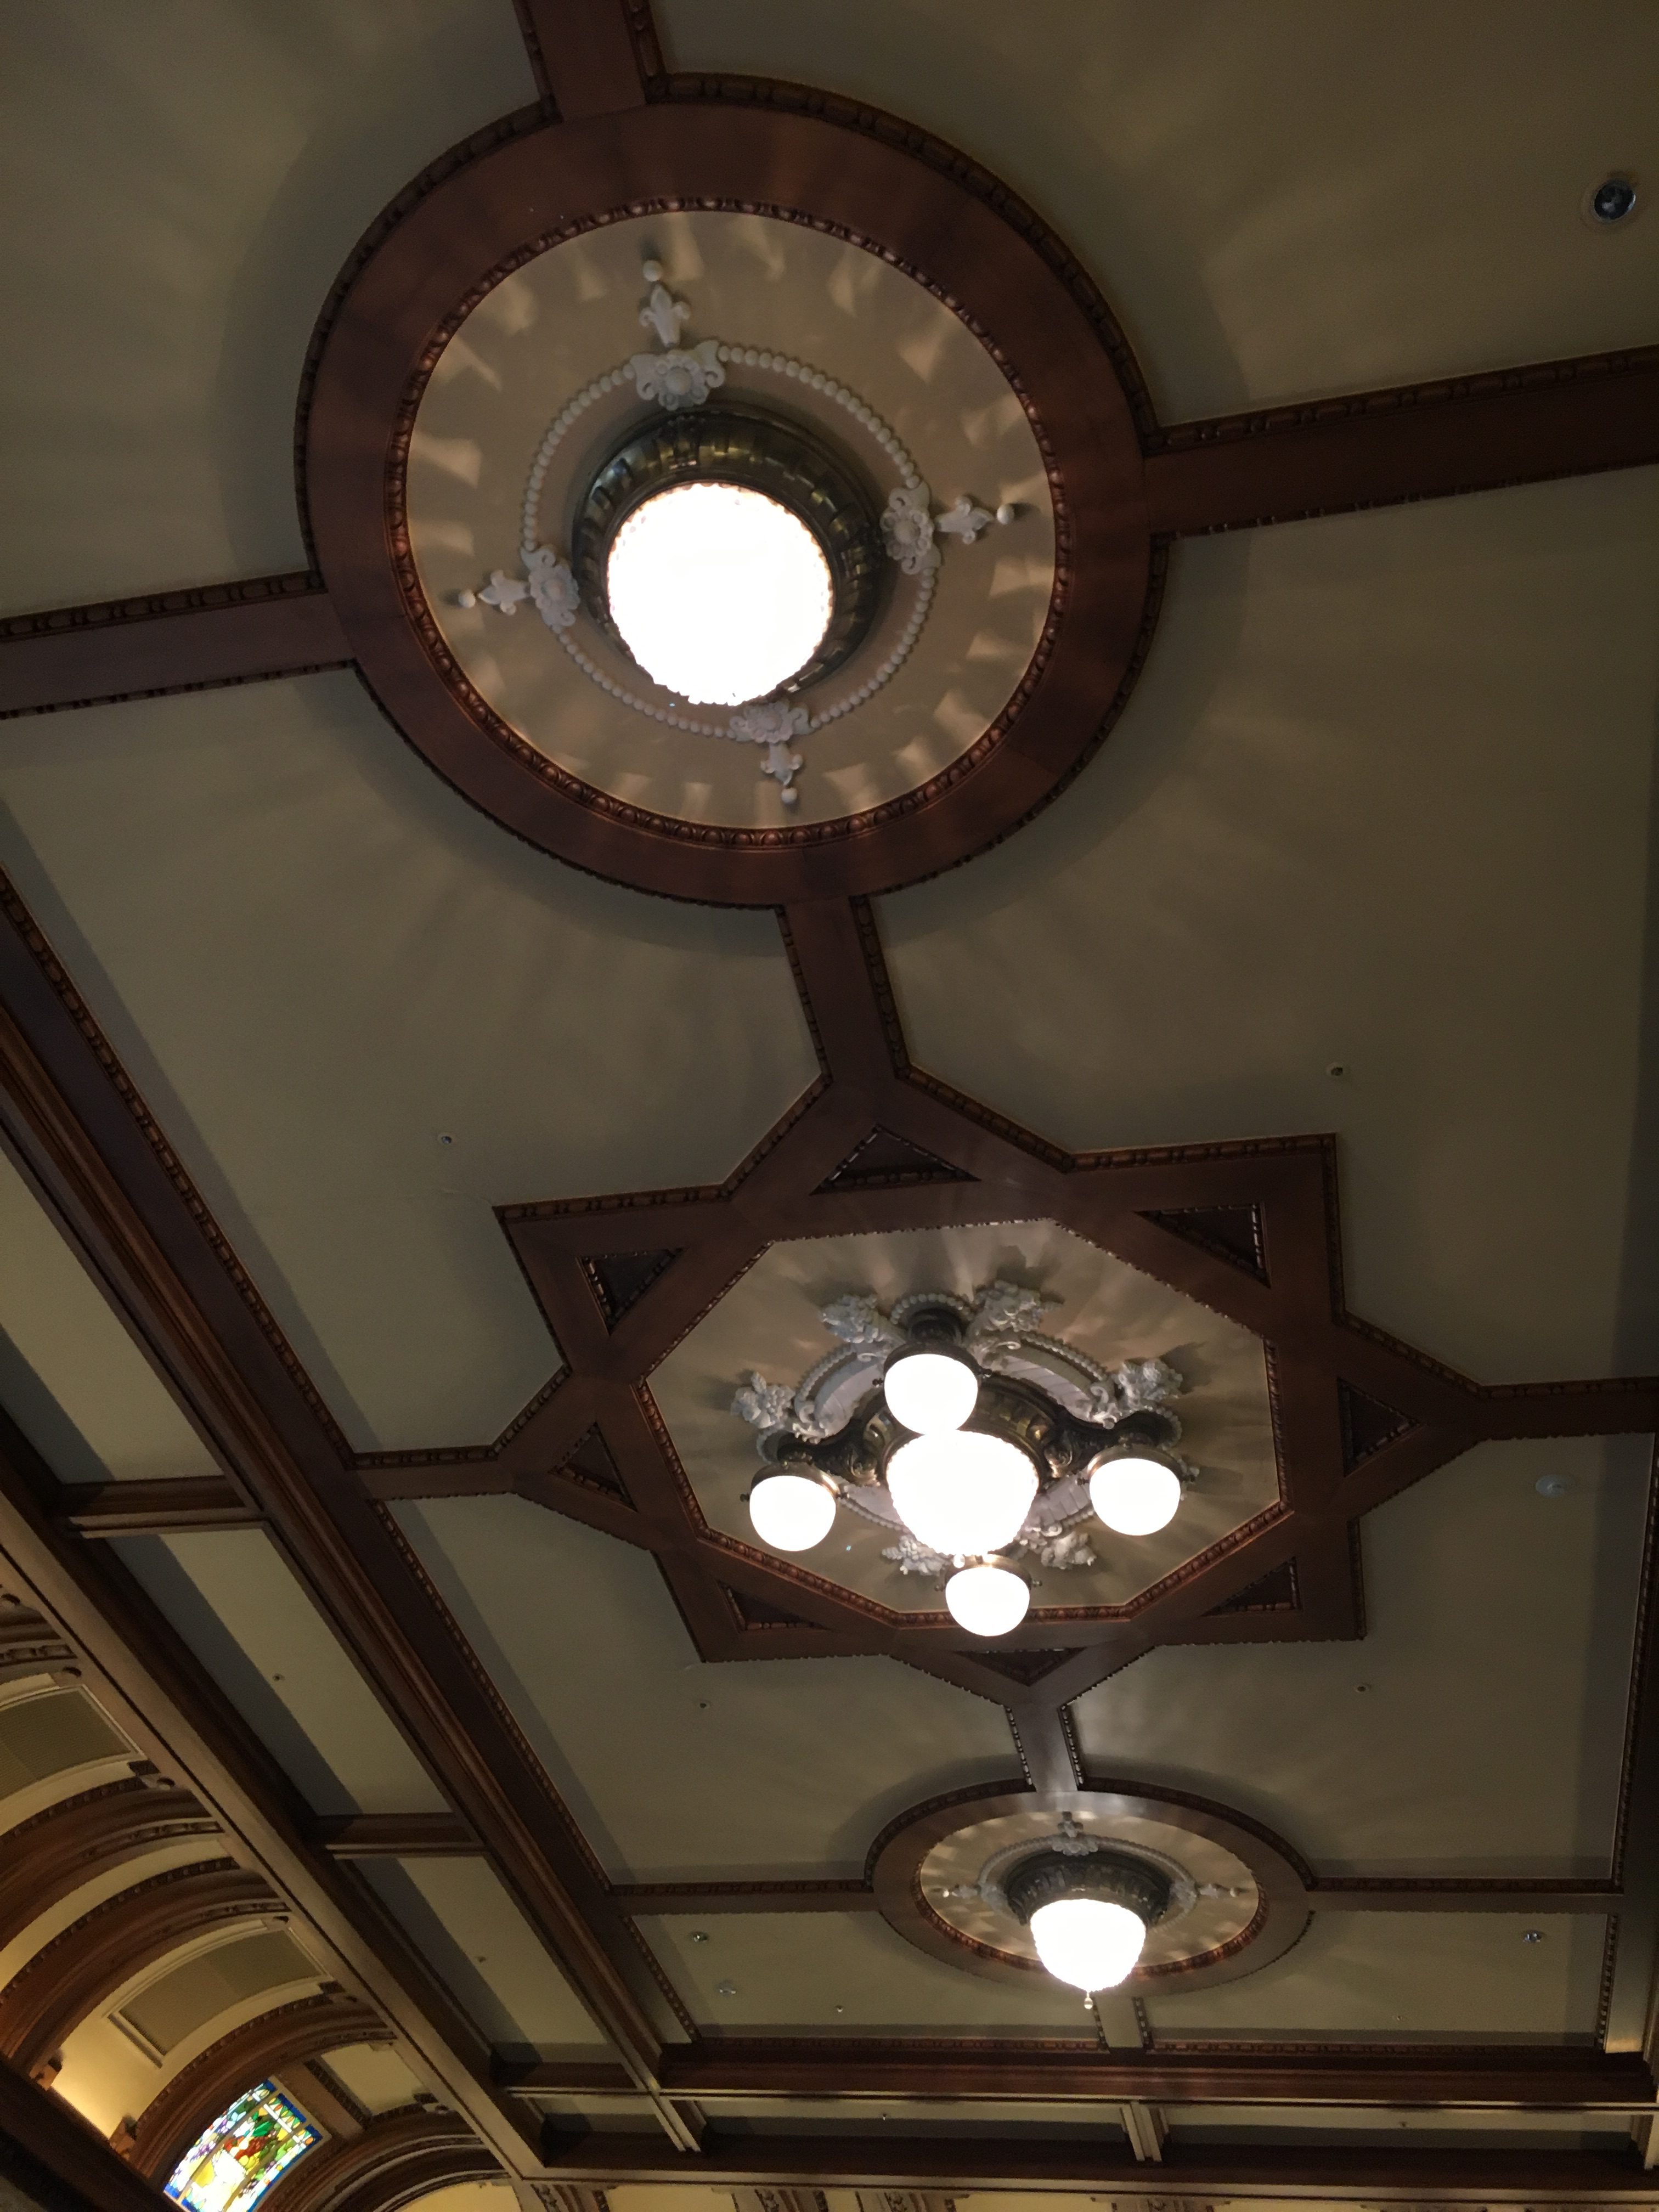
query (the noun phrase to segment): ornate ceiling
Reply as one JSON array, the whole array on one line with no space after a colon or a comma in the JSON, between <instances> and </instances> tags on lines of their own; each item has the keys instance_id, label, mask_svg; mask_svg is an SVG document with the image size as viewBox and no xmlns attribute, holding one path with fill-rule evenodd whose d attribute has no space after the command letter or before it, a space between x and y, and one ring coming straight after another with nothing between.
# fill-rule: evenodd
<instances>
[{"instance_id":1,"label":"ornate ceiling","mask_svg":"<svg viewBox=\"0 0 1659 2212\"><path fill-rule=\"evenodd\" d=\"M1494 6L1164 10L685 0L366 0L278 11L168 0L144 15L43 10L6 28L16 326L0 380L19 453L0 640L0 2089L19 2184L136 2212L234 2096L275 2079L325 2138L275 2185L270 2212L514 2211L914 2212L1054 2191L1164 2200L1650 2201L1658 1925L1650 1441L1658 1421L1651 860L1659 641L1659 229L1585 213L1602 176L1656 173L1651 11ZM866 1520L788 1558L758 1544L743 1504L757 1462L732 1393L811 1367L831 1300L1001 1281L1041 1294L1046 1328L1101 1363L1166 1361L1196 1480L1169 1530L1041 1561L1024 1625L976 1641ZM775 729L686 714L561 593L595 467L690 391L741 423L771 408L847 455L894 558L867 635ZM1164 1866L1176 1899L1134 1976L1087 2013L999 1905L999 1869L1062 1818Z\"/></svg>"}]
</instances>

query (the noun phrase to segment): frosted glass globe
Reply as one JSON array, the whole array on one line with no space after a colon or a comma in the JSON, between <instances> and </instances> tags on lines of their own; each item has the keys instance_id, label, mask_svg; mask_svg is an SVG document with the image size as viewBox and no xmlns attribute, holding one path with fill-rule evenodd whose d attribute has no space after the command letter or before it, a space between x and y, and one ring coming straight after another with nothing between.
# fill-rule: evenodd
<instances>
[{"instance_id":1,"label":"frosted glass globe","mask_svg":"<svg viewBox=\"0 0 1659 2212\"><path fill-rule=\"evenodd\" d=\"M658 684L692 703L732 706L769 696L799 670L818 647L831 617L832 590L829 567L811 531L788 508L758 491L728 483L694 483L671 487L643 501L620 526L607 558L606 588L611 619L635 660Z\"/></svg>"},{"instance_id":2,"label":"frosted glass globe","mask_svg":"<svg viewBox=\"0 0 1659 2212\"><path fill-rule=\"evenodd\" d=\"M888 1462L885 1480L895 1507L908 1528L927 1547L945 1557L975 1557L1000 1549L1018 1533L1036 1493L1038 1475L1026 1454L1001 1438L970 1431L947 1431L915 1437L895 1451Z\"/></svg>"},{"instance_id":3,"label":"frosted glass globe","mask_svg":"<svg viewBox=\"0 0 1659 2212\"><path fill-rule=\"evenodd\" d=\"M919 1434L959 1429L971 1413L978 1398L979 1381L972 1366L964 1358L948 1353L919 1349L896 1355L886 1368L883 1386L887 1408L903 1426Z\"/></svg>"},{"instance_id":4,"label":"frosted glass globe","mask_svg":"<svg viewBox=\"0 0 1659 2212\"><path fill-rule=\"evenodd\" d=\"M987 1564L962 1568L947 1579L945 1589L945 1604L953 1619L968 1632L986 1638L1008 1634L1024 1619L1030 1604L1030 1588L1022 1577L1006 1569Z\"/></svg>"},{"instance_id":5,"label":"frosted glass globe","mask_svg":"<svg viewBox=\"0 0 1659 2212\"><path fill-rule=\"evenodd\" d=\"M1162 1529L1173 1519L1181 1502L1182 1486L1178 1476L1161 1462L1146 1457L1124 1456L1103 1461L1091 1475L1089 1486L1091 1503L1097 1516L1109 1528L1124 1535L1146 1535Z\"/></svg>"},{"instance_id":6,"label":"frosted glass globe","mask_svg":"<svg viewBox=\"0 0 1659 2212\"><path fill-rule=\"evenodd\" d=\"M1039 1907L1031 1916L1030 1928L1042 1964L1054 1978L1089 1993L1118 1986L1139 1961L1147 1930L1139 1916L1121 1905L1105 1899L1079 1897L1060 1899Z\"/></svg>"},{"instance_id":7,"label":"frosted glass globe","mask_svg":"<svg viewBox=\"0 0 1659 2212\"><path fill-rule=\"evenodd\" d=\"M781 1472L757 1480L750 1493L749 1513L756 1533L769 1547L783 1552L805 1551L817 1544L828 1534L836 1517L836 1498L827 1486L812 1478Z\"/></svg>"}]
</instances>

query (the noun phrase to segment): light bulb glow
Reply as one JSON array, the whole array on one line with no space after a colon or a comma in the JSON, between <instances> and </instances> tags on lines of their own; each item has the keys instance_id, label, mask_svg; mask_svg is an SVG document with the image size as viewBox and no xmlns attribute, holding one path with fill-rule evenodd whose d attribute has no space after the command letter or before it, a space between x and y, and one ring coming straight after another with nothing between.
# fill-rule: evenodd
<instances>
[{"instance_id":1,"label":"light bulb glow","mask_svg":"<svg viewBox=\"0 0 1659 2212\"><path fill-rule=\"evenodd\" d=\"M675 485L644 500L617 531L606 565L606 589L611 618L636 662L661 687L693 703L733 706L769 696L806 664L825 635L833 605L830 572L812 532L782 504L754 489L728 483L694 483Z\"/></svg>"},{"instance_id":2,"label":"light bulb glow","mask_svg":"<svg viewBox=\"0 0 1659 2212\"><path fill-rule=\"evenodd\" d=\"M958 1570L945 1582L945 1603L953 1619L968 1632L985 1638L1006 1635L1022 1621L1030 1606L1030 1589L1023 1577L1005 1568L987 1563Z\"/></svg>"},{"instance_id":3,"label":"light bulb glow","mask_svg":"<svg viewBox=\"0 0 1659 2212\"><path fill-rule=\"evenodd\" d=\"M1089 1478L1090 1503L1100 1521L1118 1534L1137 1536L1154 1534L1170 1524L1181 1503L1182 1486L1178 1476L1160 1461L1135 1455L1103 1460Z\"/></svg>"},{"instance_id":4,"label":"light bulb glow","mask_svg":"<svg viewBox=\"0 0 1659 2212\"><path fill-rule=\"evenodd\" d=\"M1039 1907L1030 1917L1030 1930L1042 1966L1055 1978L1087 1992L1115 1988L1123 1981L1139 1961L1147 1929L1139 1916L1123 1905L1100 1898L1074 1897L1060 1899Z\"/></svg>"},{"instance_id":5,"label":"light bulb glow","mask_svg":"<svg viewBox=\"0 0 1659 2212\"><path fill-rule=\"evenodd\" d=\"M750 1493L749 1512L756 1533L768 1547L782 1552L799 1552L813 1547L827 1535L836 1519L836 1498L822 1481L781 1471L757 1480Z\"/></svg>"},{"instance_id":6,"label":"light bulb glow","mask_svg":"<svg viewBox=\"0 0 1659 2212\"><path fill-rule=\"evenodd\" d=\"M979 1390L978 1377L967 1360L949 1353L918 1349L896 1355L886 1369L883 1386L886 1406L897 1421L919 1435L958 1430L975 1409Z\"/></svg>"},{"instance_id":7,"label":"light bulb glow","mask_svg":"<svg viewBox=\"0 0 1659 2212\"><path fill-rule=\"evenodd\" d=\"M903 1523L923 1545L945 1557L979 1556L1001 1549L1018 1533L1037 1492L1037 1474L1028 1455L1005 1439L971 1431L949 1431L915 1437L894 1452L887 1465L885 1484Z\"/></svg>"}]
</instances>

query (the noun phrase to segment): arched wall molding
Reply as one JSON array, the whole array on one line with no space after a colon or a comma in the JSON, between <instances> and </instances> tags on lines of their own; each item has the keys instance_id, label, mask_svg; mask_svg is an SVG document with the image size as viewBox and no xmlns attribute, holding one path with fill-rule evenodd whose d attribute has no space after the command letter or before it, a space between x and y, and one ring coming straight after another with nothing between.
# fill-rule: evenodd
<instances>
[{"instance_id":1,"label":"arched wall molding","mask_svg":"<svg viewBox=\"0 0 1659 2212\"><path fill-rule=\"evenodd\" d=\"M507 2179L499 2162L458 2115L419 2113L392 2116L373 2122L354 2138L336 2138L300 2159L268 2193L261 2212L393 2212L416 2198L456 2183Z\"/></svg>"},{"instance_id":2,"label":"arched wall molding","mask_svg":"<svg viewBox=\"0 0 1659 2212\"><path fill-rule=\"evenodd\" d=\"M126 2156L137 2171L160 2187L191 2142L239 2094L287 2066L314 2057L351 2042L385 2039L390 2033L374 2008L342 1992L327 1991L266 2011L216 2042L163 2087L139 2116Z\"/></svg>"},{"instance_id":3,"label":"arched wall molding","mask_svg":"<svg viewBox=\"0 0 1659 2212\"><path fill-rule=\"evenodd\" d=\"M136 1777L82 1791L38 1813L8 1833L0 1867L0 1951L16 1939L34 1920L101 1870L143 1856L161 1844L219 1832L216 1822L194 1798L184 1791L154 1788Z\"/></svg>"},{"instance_id":4,"label":"arched wall molding","mask_svg":"<svg viewBox=\"0 0 1659 2212\"><path fill-rule=\"evenodd\" d=\"M42 1948L0 1993L0 2053L26 2074L51 2056L73 2030L132 1978L198 1935L244 1919L274 1917L285 1909L264 1877L225 1858L159 1875L101 1904Z\"/></svg>"}]
</instances>

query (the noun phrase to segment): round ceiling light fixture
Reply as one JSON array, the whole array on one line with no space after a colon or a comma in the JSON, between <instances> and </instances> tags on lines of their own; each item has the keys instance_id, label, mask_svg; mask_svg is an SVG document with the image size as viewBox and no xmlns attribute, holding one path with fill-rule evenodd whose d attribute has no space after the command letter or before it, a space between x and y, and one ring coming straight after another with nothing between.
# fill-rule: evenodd
<instances>
[{"instance_id":1,"label":"round ceiling light fixture","mask_svg":"<svg viewBox=\"0 0 1659 2212\"><path fill-rule=\"evenodd\" d=\"M1085 1845L1066 1836L1056 1847L1037 1852L1020 1863L1004 1880L1003 1887L1011 1912L1029 1929L1042 1966L1054 1978L1087 1993L1117 1987L1132 1972L1140 1957L1148 1930L1170 1910L1171 1881L1158 1868L1123 1852Z\"/></svg>"},{"instance_id":2,"label":"round ceiling light fixture","mask_svg":"<svg viewBox=\"0 0 1659 2212\"><path fill-rule=\"evenodd\" d=\"M786 1553L811 1549L829 1534L836 1517L836 1497L825 1483L810 1475L779 1470L757 1480L749 1497L750 1515L757 1533L771 1548Z\"/></svg>"},{"instance_id":3,"label":"round ceiling light fixture","mask_svg":"<svg viewBox=\"0 0 1659 2212\"><path fill-rule=\"evenodd\" d=\"M805 1549L826 1534L838 1503L902 1540L881 1554L905 1574L937 1574L950 1615L972 1635L1006 1636L1027 1616L1030 1584L1000 1553L1024 1552L1052 1567L1096 1564L1080 1525L1093 1520L1121 1534L1146 1535L1168 1526L1194 1472L1172 1456L1181 1423L1164 1402L1183 1385L1159 1359L1139 1359L1114 1371L1033 1326L1046 1302L1017 1285L996 1281L969 1299L944 1291L911 1291L884 1314L874 1297L849 1293L823 1309L820 1317L843 1347L817 1362L793 1389L753 1374L732 1409L759 1431L759 1454L775 1472L757 1480L749 1499L755 1533L779 1550Z\"/></svg>"},{"instance_id":4,"label":"round ceiling light fixture","mask_svg":"<svg viewBox=\"0 0 1659 2212\"><path fill-rule=\"evenodd\" d=\"M1089 1480L1089 1496L1094 1512L1103 1524L1120 1534L1139 1536L1157 1533L1170 1524L1179 1508L1182 1496L1181 1478L1165 1461L1138 1450L1104 1455L1093 1465Z\"/></svg>"},{"instance_id":5,"label":"round ceiling light fixture","mask_svg":"<svg viewBox=\"0 0 1659 2212\"><path fill-rule=\"evenodd\" d=\"M823 642L833 611L830 568L813 534L789 509L763 492L743 484L706 481L675 484L646 499L622 522L605 561L605 588L611 619L635 661L662 688L694 704L738 705L778 691L806 665Z\"/></svg>"},{"instance_id":6,"label":"round ceiling light fixture","mask_svg":"<svg viewBox=\"0 0 1659 2212\"><path fill-rule=\"evenodd\" d=\"M956 1571L945 1583L945 1607L957 1624L969 1633L991 1639L1009 1633L1023 1620L1030 1605L1030 1587L1023 1577L1005 1566L987 1561Z\"/></svg>"}]
</instances>

